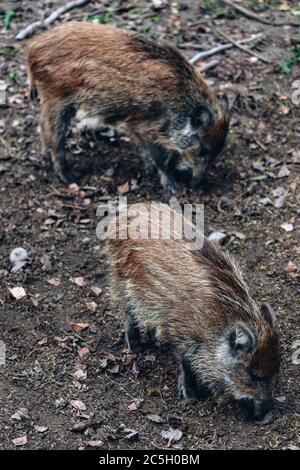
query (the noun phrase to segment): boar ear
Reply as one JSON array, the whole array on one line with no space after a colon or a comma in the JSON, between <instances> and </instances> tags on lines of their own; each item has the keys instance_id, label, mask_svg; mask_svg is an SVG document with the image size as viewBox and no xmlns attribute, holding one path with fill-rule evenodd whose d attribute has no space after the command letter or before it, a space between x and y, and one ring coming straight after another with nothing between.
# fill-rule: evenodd
<instances>
[{"instance_id":1,"label":"boar ear","mask_svg":"<svg viewBox=\"0 0 300 470\"><path fill-rule=\"evenodd\" d=\"M265 303L261 304L261 313L264 319L272 326L275 324L276 320L276 314L272 308L267 304L263 304Z\"/></svg>"},{"instance_id":2,"label":"boar ear","mask_svg":"<svg viewBox=\"0 0 300 470\"><path fill-rule=\"evenodd\" d=\"M200 104L195 107L191 116L191 123L192 127L198 129L201 127L205 127L209 125L211 123L213 119L213 115L212 111L208 106L203 104Z\"/></svg>"},{"instance_id":3,"label":"boar ear","mask_svg":"<svg viewBox=\"0 0 300 470\"><path fill-rule=\"evenodd\" d=\"M249 352L253 347L255 340L254 334L249 327L244 324L240 323L236 325L231 331L229 337L229 343L231 348L236 352L240 351L244 351Z\"/></svg>"},{"instance_id":4,"label":"boar ear","mask_svg":"<svg viewBox=\"0 0 300 470\"><path fill-rule=\"evenodd\" d=\"M225 94L224 94L220 96L220 104L221 108L225 115L226 114L230 114L231 109L230 108L228 96Z\"/></svg>"}]
</instances>

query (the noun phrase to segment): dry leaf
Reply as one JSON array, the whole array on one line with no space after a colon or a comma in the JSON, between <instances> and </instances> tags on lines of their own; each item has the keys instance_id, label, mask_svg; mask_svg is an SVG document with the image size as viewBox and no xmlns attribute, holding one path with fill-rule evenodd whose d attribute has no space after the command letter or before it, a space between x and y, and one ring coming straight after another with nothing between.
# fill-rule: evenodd
<instances>
[{"instance_id":1,"label":"dry leaf","mask_svg":"<svg viewBox=\"0 0 300 470\"><path fill-rule=\"evenodd\" d=\"M114 366L106 370L109 372L113 374L118 374L120 369L120 368L119 364L115 364Z\"/></svg>"},{"instance_id":2,"label":"dry leaf","mask_svg":"<svg viewBox=\"0 0 300 470\"><path fill-rule=\"evenodd\" d=\"M168 447L174 443L175 442L179 441L182 437L182 433L180 430L171 428L167 431L161 431L163 432L161 434L163 438L168 439Z\"/></svg>"},{"instance_id":3,"label":"dry leaf","mask_svg":"<svg viewBox=\"0 0 300 470\"><path fill-rule=\"evenodd\" d=\"M75 194L79 192L80 188L76 183L73 183L69 185L67 191L71 194Z\"/></svg>"},{"instance_id":4,"label":"dry leaf","mask_svg":"<svg viewBox=\"0 0 300 470\"><path fill-rule=\"evenodd\" d=\"M86 329L89 327L89 323L84 323L70 322L69 324L72 329L77 333Z\"/></svg>"},{"instance_id":5,"label":"dry leaf","mask_svg":"<svg viewBox=\"0 0 300 470\"><path fill-rule=\"evenodd\" d=\"M97 296L98 296L102 293L102 289L96 286L92 286L90 290Z\"/></svg>"},{"instance_id":6,"label":"dry leaf","mask_svg":"<svg viewBox=\"0 0 300 470\"><path fill-rule=\"evenodd\" d=\"M73 374L73 377L80 382L81 381L82 381L86 380L87 376L87 372L81 369L76 370Z\"/></svg>"},{"instance_id":7,"label":"dry leaf","mask_svg":"<svg viewBox=\"0 0 300 470\"><path fill-rule=\"evenodd\" d=\"M151 421L155 423L162 423L164 421L163 418L162 418L158 415L154 414L150 414L146 416L148 417L147 418Z\"/></svg>"},{"instance_id":8,"label":"dry leaf","mask_svg":"<svg viewBox=\"0 0 300 470\"><path fill-rule=\"evenodd\" d=\"M124 184L117 187L117 190L119 194L124 194L128 192L129 190L129 183L127 180Z\"/></svg>"},{"instance_id":9,"label":"dry leaf","mask_svg":"<svg viewBox=\"0 0 300 470\"><path fill-rule=\"evenodd\" d=\"M278 8L279 11L283 11L285 12L290 10L291 8L286 0L283 1L283 2Z\"/></svg>"},{"instance_id":10,"label":"dry leaf","mask_svg":"<svg viewBox=\"0 0 300 470\"><path fill-rule=\"evenodd\" d=\"M10 419L16 421L20 421L25 419L29 419L29 417L28 412L26 408L20 408L20 409L16 411L13 415L11 415Z\"/></svg>"},{"instance_id":11,"label":"dry leaf","mask_svg":"<svg viewBox=\"0 0 300 470\"><path fill-rule=\"evenodd\" d=\"M86 405L80 400L71 400L70 403L72 407L76 409L81 411L85 411L86 409Z\"/></svg>"},{"instance_id":12,"label":"dry leaf","mask_svg":"<svg viewBox=\"0 0 300 470\"><path fill-rule=\"evenodd\" d=\"M227 237L227 234L219 231L217 231L212 233L208 236L208 240L214 242L216 242L220 244L224 243Z\"/></svg>"},{"instance_id":13,"label":"dry leaf","mask_svg":"<svg viewBox=\"0 0 300 470\"><path fill-rule=\"evenodd\" d=\"M129 405L128 405L127 409L130 411L135 411L140 408L141 402L143 401L139 400L136 400L133 402Z\"/></svg>"},{"instance_id":14,"label":"dry leaf","mask_svg":"<svg viewBox=\"0 0 300 470\"><path fill-rule=\"evenodd\" d=\"M245 240L246 238L246 236L241 232L237 231L233 231L232 234L237 238L241 240Z\"/></svg>"},{"instance_id":15,"label":"dry leaf","mask_svg":"<svg viewBox=\"0 0 300 470\"><path fill-rule=\"evenodd\" d=\"M284 223L283 225L282 223L280 227L283 229L287 232L289 232L293 231L294 227L293 224L289 223Z\"/></svg>"},{"instance_id":16,"label":"dry leaf","mask_svg":"<svg viewBox=\"0 0 300 470\"><path fill-rule=\"evenodd\" d=\"M285 115L289 114L290 110L287 106L282 104L280 107L280 110L283 115Z\"/></svg>"},{"instance_id":17,"label":"dry leaf","mask_svg":"<svg viewBox=\"0 0 300 470\"><path fill-rule=\"evenodd\" d=\"M138 431L137 431L133 429L124 429L124 433L127 433L125 437L125 439L130 440L134 440L138 438Z\"/></svg>"},{"instance_id":18,"label":"dry leaf","mask_svg":"<svg viewBox=\"0 0 300 470\"><path fill-rule=\"evenodd\" d=\"M86 283L85 282L84 278L80 276L78 277L76 277L71 280L78 286L81 287L85 286Z\"/></svg>"},{"instance_id":19,"label":"dry leaf","mask_svg":"<svg viewBox=\"0 0 300 470\"><path fill-rule=\"evenodd\" d=\"M285 272L291 277L295 277L298 269L297 265L294 262L290 261L289 261L287 265L284 269Z\"/></svg>"},{"instance_id":20,"label":"dry leaf","mask_svg":"<svg viewBox=\"0 0 300 470\"><path fill-rule=\"evenodd\" d=\"M275 400L282 403L286 401L286 397L284 396L278 396L280 397L275 397Z\"/></svg>"},{"instance_id":21,"label":"dry leaf","mask_svg":"<svg viewBox=\"0 0 300 470\"><path fill-rule=\"evenodd\" d=\"M40 341L39 340L37 344L40 346L43 346L47 344L48 342L48 341L47 337L42 338Z\"/></svg>"},{"instance_id":22,"label":"dry leaf","mask_svg":"<svg viewBox=\"0 0 300 470\"><path fill-rule=\"evenodd\" d=\"M58 287L59 286L61 282L60 278L50 278L52 279L48 279L47 282L52 285L56 287Z\"/></svg>"},{"instance_id":23,"label":"dry leaf","mask_svg":"<svg viewBox=\"0 0 300 470\"><path fill-rule=\"evenodd\" d=\"M90 440L87 445L94 448L99 447L103 445L103 441L99 440Z\"/></svg>"},{"instance_id":24,"label":"dry leaf","mask_svg":"<svg viewBox=\"0 0 300 470\"><path fill-rule=\"evenodd\" d=\"M106 358L101 360L100 360L99 364L100 368L105 369L107 367L108 363L108 359Z\"/></svg>"},{"instance_id":25,"label":"dry leaf","mask_svg":"<svg viewBox=\"0 0 300 470\"><path fill-rule=\"evenodd\" d=\"M157 10L161 9L165 7L167 3L167 0L152 0L152 5L153 9L157 9Z\"/></svg>"},{"instance_id":26,"label":"dry leaf","mask_svg":"<svg viewBox=\"0 0 300 470\"><path fill-rule=\"evenodd\" d=\"M95 312L97 308L97 303L93 302L87 302L86 305L87 309L93 312Z\"/></svg>"},{"instance_id":27,"label":"dry leaf","mask_svg":"<svg viewBox=\"0 0 300 470\"><path fill-rule=\"evenodd\" d=\"M47 431L48 429L48 427L46 426L35 425L34 427L35 431L39 433L43 433Z\"/></svg>"},{"instance_id":28,"label":"dry leaf","mask_svg":"<svg viewBox=\"0 0 300 470\"><path fill-rule=\"evenodd\" d=\"M277 178L282 178L286 177L290 175L290 171L287 167L286 165L283 165L280 170L277 176Z\"/></svg>"},{"instance_id":29,"label":"dry leaf","mask_svg":"<svg viewBox=\"0 0 300 470\"><path fill-rule=\"evenodd\" d=\"M12 296L17 300L19 300L25 297L26 296L26 292L24 288L22 287L15 287L13 288L9 288L9 290Z\"/></svg>"},{"instance_id":30,"label":"dry leaf","mask_svg":"<svg viewBox=\"0 0 300 470\"><path fill-rule=\"evenodd\" d=\"M27 435L23 435L23 436L13 439L12 441L15 446L22 446L27 444Z\"/></svg>"},{"instance_id":31,"label":"dry leaf","mask_svg":"<svg viewBox=\"0 0 300 470\"><path fill-rule=\"evenodd\" d=\"M79 347L77 351L80 358L82 358L86 356L90 352L88 347L81 347L81 348Z\"/></svg>"}]
</instances>

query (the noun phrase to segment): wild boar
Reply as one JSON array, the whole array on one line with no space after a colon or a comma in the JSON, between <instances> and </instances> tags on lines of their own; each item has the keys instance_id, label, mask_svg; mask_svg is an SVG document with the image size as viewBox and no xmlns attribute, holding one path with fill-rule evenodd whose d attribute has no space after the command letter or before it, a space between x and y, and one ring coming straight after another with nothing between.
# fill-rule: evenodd
<instances>
[{"instance_id":1,"label":"wild boar","mask_svg":"<svg viewBox=\"0 0 300 470\"><path fill-rule=\"evenodd\" d=\"M275 314L267 305L258 306L251 296L238 266L229 254L204 238L202 249L191 250L184 238L172 236L168 239L151 239L148 235L151 231L150 205L148 203L146 213L138 215L144 221L140 232L148 236L129 237L127 228L135 218L132 214L127 221L122 213L117 217L118 236L107 240L107 257L111 274L111 297L125 314L127 321L126 335L129 349L135 354L140 354L143 345L142 338L150 334L162 342L168 342L178 358L180 366L179 387L181 397L189 398L201 398L209 393L222 395L235 400L246 409L252 419L266 423L271 420L272 398L279 368L279 339L274 327ZM173 226L178 225L174 210L166 205L159 205L158 211L171 218Z\"/></svg>"},{"instance_id":2,"label":"wild boar","mask_svg":"<svg viewBox=\"0 0 300 470\"><path fill-rule=\"evenodd\" d=\"M162 185L170 192L179 192L178 181L196 186L200 183L210 165L223 148L228 131L229 121L228 101L225 97L219 101L209 88L196 68L187 61L176 48L154 42L108 25L97 25L83 22L59 26L34 38L28 46L28 74L32 96L39 94L42 103L41 130L41 139L44 157L51 160L55 171L63 182L68 183L74 181L67 165L65 151L65 136L71 120L74 116L81 128L96 129L104 125L116 125L123 122L133 143L139 146L148 170L158 169Z\"/></svg>"}]
</instances>

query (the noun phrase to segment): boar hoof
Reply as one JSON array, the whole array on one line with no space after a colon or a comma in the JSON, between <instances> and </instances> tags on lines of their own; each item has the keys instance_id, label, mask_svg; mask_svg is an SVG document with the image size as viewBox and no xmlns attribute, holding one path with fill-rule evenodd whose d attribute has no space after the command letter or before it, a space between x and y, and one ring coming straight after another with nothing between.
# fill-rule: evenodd
<instances>
[{"instance_id":1,"label":"boar hoof","mask_svg":"<svg viewBox=\"0 0 300 470\"><path fill-rule=\"evenodd\" d=\"M61 172L60 173L59 171L58 176L61 181L62 182L68 185L69 185L75 182L75 178L73 177L71 173Z\"/></svg>"},{"instance_id":2,"label":"boar hoof","mask_svg":"<svg viewBox=\"0 0 300 470\"><path fill-rule=\"evenodd\" d=\"M255 424L261 426L267 425L272 423L273 421L273 415L272 411L270 411L265 415L264 414L263 418L255 420Z\"/></svg>"},{"instance_id":3,"label":"boar hoof","mask_svg":"<svg viewBox=\"0 0 300 470\"><path fill-rule=\"evenodd\" d=\"M49 169L53 167L52 161L51 159L51 155L50 151L44 151L42 154L42 159L47 169L48 167Z\"/></svg>"},{"instance_id":4,"label":"boar hoof","mask_svg":"<svg viewBox=\"0 0 300 470\"><path fill-rule=\"evenodd\" d=\"M168 180L164 186L164 188L167 193L167 194L179 196L181 192L180 189L179 185L173 180Z\"/></svg>"},{"instance_id":5,"label":"boar hoof","mask_svg":"<svg viewBox=\"0 0 300 470\"><path fill-rule=\"evenodd\" d=\"M55 172L62 183L69 185L75 182L75 179L69 171L67 170L57 169Z\"/></svg>"}]
</instances>

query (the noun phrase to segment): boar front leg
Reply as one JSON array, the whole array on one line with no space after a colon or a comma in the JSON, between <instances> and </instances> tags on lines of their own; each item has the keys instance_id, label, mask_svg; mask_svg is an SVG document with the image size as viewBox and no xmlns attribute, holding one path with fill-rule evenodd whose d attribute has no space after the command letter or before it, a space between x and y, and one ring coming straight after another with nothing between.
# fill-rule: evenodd
<instances>
[{"instance_id":1,"label":"boar front leg","mask_svg":"<svg viewBox=\"0 0 300 470\"><path fill-rule=\"evenodd\" d=\"M62 107L56 103L47 103L47 107L43 111L41 127L41 137L43 154L45 159L49 161L49 156L56 174L63 183L70 184L73 180L68 168L66 160L65 145L65 135L72 116L72 113L69 107L64 106Z\"/></svg>"},{"instance_id":2,"label":"boar front leg","mask_svg":"<svg viewBox=\"0 0 300 470\"><path fill-rule=\"evenodd\" d=\"M46 110L43 110L41 115L40 128L40 139L41 143L42 157L47 167L51 167L52 165L51 159L50 144L50 137L47 122Z\"/></svg>"},{"instance_id":3,"label":"boar front leg","mask_svg":"<svg viewBox=\"0 0 300 470\"><path fill-rule=\"evenodd\" d=\"M173 175L172 174L175 166L176 156L172 150L171 151L167 149L163 146L159 144L154 144L151 148L152 157L158 169L161 183L166 192L171 194L180 195L180 188Z\"/></svg>"},{"instance_id":4,"label":"boar front leg","mask_svg":"<svg viewBox=\"0 0 300 470\"><path fill-rule=\"evenodd\" d=\"M136 320L133 314L130 309L131 308L127 308L126 312L127 320L126 341L129 351L135 356L137 356L141 354L142 350L141 337L139 328Z\"/></svg>"},{"instance_id":5,"label":"boar front leg","mask_svg":"<svg viewBox=\"0 0 300 470\"><path fill-rule=\"evenodd\" d=\"M192 367L191 359L186 357L187 356L182 356L180 366L180 373L178 381L178 387L179 397L187 399L206 399L210 394L208 388L199 379L196 375Z\"/></svg>"},{"instance_id":6,"label":"boar front leg","mask_svg":"<svg viewBox=\"0 0 300 470\"><path fill-rule=\"evenodd\" d=\"M184 356L181 359L180 369L180 373L178 381L178 392L180 398L191 399L197 399L197 385L196 378L191 366L190 360Z\"/></svg>"}]
</instances>

